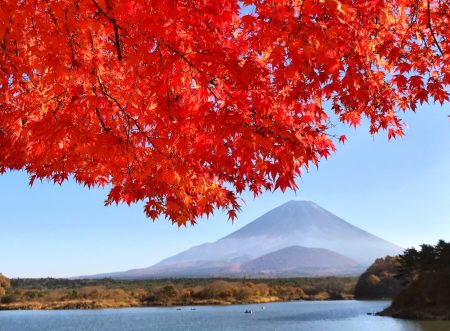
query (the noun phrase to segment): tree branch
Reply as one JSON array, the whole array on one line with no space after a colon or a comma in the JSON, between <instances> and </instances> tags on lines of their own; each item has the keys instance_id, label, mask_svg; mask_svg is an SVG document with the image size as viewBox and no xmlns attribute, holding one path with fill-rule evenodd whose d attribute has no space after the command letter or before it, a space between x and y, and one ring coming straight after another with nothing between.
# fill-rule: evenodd
<instances>
[{"instance_id":1,"label":"tree branch","mask_svg":"<svg viewBox=\"0 0 450 331\"><path fill-rule=\"evenodd\" d=\"M428 22L427 27L430 31L433 38L435 44L442 56L444 56L443 50L441 48L437 39L434 31L432 27L431 18L430 2L431 1L427 0L427 8Z\"/></svg>"},{"instance_id":2,"label":"tree branch","mask_svg":"<svg viewBox=\"0 0 450 331\"><path fill-rule=\"evenodd\" d=\"M95 112L98 119L101 125L104 132L109 133L111 130L111 128L107 127L105 124L105 123L102 118L100 112L98 108L95 108Z\"/></svg>"},{"instance_id":3,"label":"tree branch","mask_svg":"<svg viewBox=\"0 0 450 331\"><path fill-rule=\"evenodd\" d=\"M210 82L212 82L217 78L212 75L208 73L206 73L202 70L198 68L182 53L174 48L169 44L162 40L162 43L171 51L176 54L184 61L189 65L189 67L197 71L198 73L208 75L206 76L212 77L209 81L210 84L215 85L215 84ZM207 83L206 87L208 90L213 96L215 98L218 100L223 100L223 98L219 97ZM161 60L162 62L162 57Z\"/></svg>"},{"instance_id":4,"label":"tree branch","mask_svg":"<svg viewBox=\"0 0 450 331\"><path fill-rule=\"evenodd\" d=\"M109 94L104 85L101 81L99 77L97 75L97 78L98 82L103 94L114 102L119 109L121 113L125 115L134 125L137 129L148 141L153 147L153 143L151 141L151 137L143 130L142 129L135 118L130 115L122 106L119 102L119 101Z\"/></svg>"},{"instance_id":5,"label":"tree branch","mask_svg":"<svg viewBox=\"0 0 450 331\"><path fill-rule=\"evenodd\" d=\"M119 61L122 61L122 55L120 39L119 32L119 27L117 23L116 19L108 15L100 6L97 2L96 0L92 0L94 4L100 13L113 25L115 37L115 43L117 52L117 56Z\"/></svg>"}]
</instances>

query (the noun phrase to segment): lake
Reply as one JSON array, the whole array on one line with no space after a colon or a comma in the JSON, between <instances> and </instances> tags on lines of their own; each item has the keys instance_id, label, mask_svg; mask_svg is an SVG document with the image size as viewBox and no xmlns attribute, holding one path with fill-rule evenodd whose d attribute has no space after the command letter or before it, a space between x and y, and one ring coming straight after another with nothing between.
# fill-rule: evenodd
<instances>
[{"instance_id":1,"label":"lake","mask_svg":"<svg viewBox=\"0 0 450 331\"><path fill-rule=\"evenodd\" d=\"M371 316L366 314L380 311L390 303L386 301L325 301L319 302L299 301L258 305L211 306L156 308L144 308L89 310L37 311L0 311L0 331L19 331L23 330L36 331L63 331L76 330L89 331L100 330L117 331L128 330L189 331L216 330L285 331L295 330L318 331L450 331L450 322L421 322L407 321L384 317ZM245 314L244 310L252 310L253 314Z\"/></svg>"}]
</instances>

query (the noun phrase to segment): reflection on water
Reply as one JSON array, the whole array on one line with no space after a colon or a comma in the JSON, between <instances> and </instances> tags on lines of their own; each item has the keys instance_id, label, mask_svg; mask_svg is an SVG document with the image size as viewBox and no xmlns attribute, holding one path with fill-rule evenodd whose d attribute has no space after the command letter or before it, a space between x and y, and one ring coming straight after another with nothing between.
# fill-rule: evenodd
<instances>
[{"instance_id":1,"label":"reflection on water","mask_svg":"<svg viewBox=\"0 0 450 331\"><path fill-rule=\"evenodd\" d=\"M54 331L95 331L99 330L118 331L126 330L189 331L217 330L234 331L240 330L259 331L272 331L276 330L291 331L298 330L303 331L450 331L450 322L418 322L368 315L383 309L390 303L386 301L330 301L326 302L294 302L266 304L264 308L260 305L222 306L189 307L173 308L138 308L111 310L96 310L78 311L74 310L60 311L0 311L0 331L39 331L43 330ZM253 314L244 314L244 310L251 310Z\"/></svg>"}]
</instances>

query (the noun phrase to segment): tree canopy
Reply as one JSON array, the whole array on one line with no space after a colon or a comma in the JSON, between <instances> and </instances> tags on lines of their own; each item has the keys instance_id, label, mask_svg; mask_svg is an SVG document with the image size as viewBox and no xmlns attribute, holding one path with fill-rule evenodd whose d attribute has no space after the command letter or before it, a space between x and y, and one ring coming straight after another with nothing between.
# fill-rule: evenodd
<instances>
[{"instance_id":1,"label":"tree canopy","mask_svg":"<svg viewBox=\"0 0 450 331\"><path fill-rule=\"evenodd\" d=\"M444 240L440 240L435 246L426 244L420 245L420 250L413 248L406 249L403 254L399 256L400 267L396 278L403 280L407 284L416 280L424 274L435 273L445 273L450 277L450 243L445 242Z\"/></svg>"},{"instance_id":2,"label":"tree canopy","mask_svg":"<svg viewBox=\"0 0 450 331\"><path fill-rule=\"evenodd\" d=\"M379 299L392 298L398 295L403 288L402 281L396 278L399 271L400 265L400 258L397 256L388 256L376 259L372 265L359 277L355 287L355 299Z\"/></svg>"},{"instance_id":3,"label":"tree canopy","mask_svg":"<svg viewBox=\"0 0 450 331\"><path fill-rule=\"evenodd\" d=\"M407 286L394 298L392 305L385 310L382 315L419 320L433 319L442 320L449 320L450 302L450 243L440 240L435 246L426 244L420 245L420 249L410 248L405 250L403 254L399 256L400 265L396 277Z\"/></svg>"},{"instance_id":4,"label":"tree canopy","mask_svg":"<svg viewBox=\"0 0 450 331\"><path fill-rule=\"evenodd\" d=\"M403 134L402 112L416 109L418 103L429 102L443 103L449 99L450 69L450 7L446 0L246 0L241 2L225 0L163 0L159 1L67 0L0 1L0 171L26 170L31 181L45 178L61 183L71 177L88 187L111 185L106 204L145 202L145 215L154 219L162 214L181 226L222 207L233 220L240 205L239 196L246 189L257 195L264 190L296 188L295 177L334 151L334 144L346 138L331 130L337 120L356 127L364 116L370 121L370 133L386 130L390 139Z\"/></svg>"}]
</instances>

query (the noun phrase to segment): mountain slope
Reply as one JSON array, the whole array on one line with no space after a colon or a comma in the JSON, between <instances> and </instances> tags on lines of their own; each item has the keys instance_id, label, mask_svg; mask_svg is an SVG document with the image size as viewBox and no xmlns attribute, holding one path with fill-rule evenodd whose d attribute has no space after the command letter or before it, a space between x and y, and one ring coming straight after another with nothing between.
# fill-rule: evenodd
<instances>
[{"instance_id":1,"label":"mountain slope","mask_svg":"<svg viewBox=\"0 0 450 331\"><path fill-rule=\"evenodd\" d=\"M364 271L361 264L344 256L329 250L320 248L310 248L299 246L291 246L262 256L242 264L239 270L241 274L253 276L276 277L277 275L288 276L322 276L339 274L340 275L350 275Z\"/></svg>"},{"instance_id":2,"label":"mountain slope","mask_svg":"<svg viewBox=\"0 0 450 331\"><path fill-rule=\"evenodd\" d=\"M290 201L270 211L247 225L225 237L213 243L207 243L190 249L168 258L150 267L112 274L98 275L99 277L134 278L173 276L203 276L207 277L212 276L239 275L240 266L249 261L275 251L292 246L298 246L327 249L356 261L366 268L377 258L389 255L396 255L402 252L401 248L352 225L310 201Z\"/></svg>"}]
</instances>

